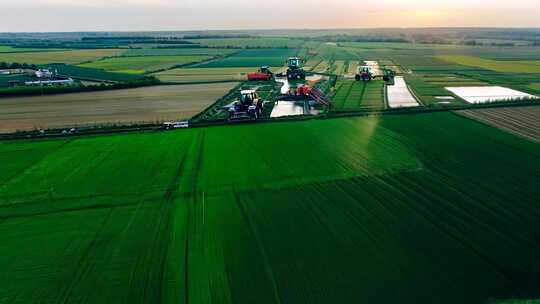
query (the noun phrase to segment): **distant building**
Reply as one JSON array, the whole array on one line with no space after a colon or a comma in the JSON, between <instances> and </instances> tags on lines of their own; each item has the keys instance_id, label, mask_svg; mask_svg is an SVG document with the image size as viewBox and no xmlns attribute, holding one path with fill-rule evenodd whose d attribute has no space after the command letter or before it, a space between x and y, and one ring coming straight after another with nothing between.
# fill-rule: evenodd
<instances>
[{"instance_id":1,"label":"distant building","mask_svg":"<svg viewBox=\"0 0 540 304\"><path fill-rule=\"evenodd\" d=\"M38 78L53 78L54 74L54 73L47 69L40 69L35 72L35 76Z\"/></svg>"}]
</instances>

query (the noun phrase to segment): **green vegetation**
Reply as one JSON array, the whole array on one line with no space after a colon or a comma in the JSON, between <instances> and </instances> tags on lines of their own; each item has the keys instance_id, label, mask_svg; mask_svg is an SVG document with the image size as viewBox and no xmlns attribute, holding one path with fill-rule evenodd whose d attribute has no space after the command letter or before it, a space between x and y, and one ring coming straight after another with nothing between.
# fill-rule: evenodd
<instances>
[{"instance_id":1,"label":"green vegetation","mask_svg":"<svg viewBox=\"0 0 540 304\"><path fill-rule=\"evenodd\" d=\"M540 60L518 61L501 61L486 59L470 56L438 56L437 58L450 62L468 66L477 67L498 72L509 73L540 73Z\"/></svg>"},{"instance_id":2,"label":"green vegetation","mask_svg":"<svg viewBox=\"0 0 540 304\"><path fill-rule=\"evenodd\" d=\"M297 53L297 49L250 49L248 50L244 50L229 57L205 63L198 66L199 67L217 68L230 67L259 67L264 65L273 66L284 66L287 57L293 56Z\"/></svg>"},{"instance_id":3,"label":"green vegetation","mask_svg":"<svg viewBox=\"0 0 540 304\"><path fill-rule=\"evenodd\" d=\"M231 103L240 99L240 91L243 89L249 89L256 88L257 92L262 99L266 101L274 100L280 93L281 84L271 81L251 81L249 82L244 82L235 87L209 107L204 110L194 117L191 121L197 123L211 123L228 119L229 115L228 111L224 110L223 107ZM268 117L275 103L271 102L265 104L263 108L263 116Z\"/></svg>"},{"instance_id":4,"label":"green vegetation","mask_svg":"<svg viewBox=\"0 0 540 304\"><path fill-rule=\"evenodd\" d=\"M336 84L336 89L332 98L333 104L333 110L381 110L385 108L384 99L384 81L375 80L370 82L361 82L349 80L347 81L338 81Z\"/></svg>"},{"instance_id":5,"label":"green vegetation","mask_svg":"<svg viewBox=\"0 0 540 304\"><path fill-rule=\"evenodd\" d=\"M19 82L30 81L35 80L35 78L24 74L15 74L11 75L0 75L0 90L9 86L9 82L12 81L21 81Z\"/></svg>"},{"instance_id":6,"label":"green vegetation","mask_svg":"<svg viewBox=\"0 0 540 304\"><path fill-rule=\"evenodd\" d=\"M153 75L163 81L168 82L188 83L199 82L233 81L244 80L247 78L246 74L258 70L254 67L236 67L232 68L179 68L161 72Z\"/></svg>"},{"instance_id":7,"label":"green vegetation","mask_svg":"<svg viewBox=\"0 0 540 304\"><path fill-rule=\"evenodd\" d=\"M82 67L102 69L108 71L132 74L139 74L168 69L177 66L184 65L198 62L210 59L212 57L204 56L144 56L140 57L119 57L109 58L79 65Z\"/></svg>"},{"instance_id":8,"label":"green vegetation","mask_svg":"<svg viewBox=\"0 0 540 304\"><path fill-rule=\"evenodd\" d=\"M260 38L236 38L214 39L193 39L188 41L199 44L203 46L215 47L236 48L297 48L305 44L303 40L299 39L281 38L266 37L262 39Z\"/></svg>"},{"instance_id":9,"label":"green vegetation","mask_svg":"<svg viewBox=\"0 0 540 304\"><path fill-rule=\"evenodd\" d=\"M489 85L488 83L482 82L474 79L457 76L453 76L444 74L417 74L415 75L410 75L406 76L406 80L409 86L417 97L426 105L444 105L442 104L458 105L467 103L444 88L446 87L483 86ZM440 99L440 97L452 97L455 99Z\"/></svg>"},{"instance_id":10,"label":"green vegetation","mask_svg":"<svg viewBox=\"0 0 540 304\"><path fill-rule=\"evenodd\" d=\"M140 79L145 76L123 73L118 73L108 72L104 70L100 69L69 65L61 64L53 64L51 65L47 65L47 67L58 72L61 75L67 76L78 79L96 81L104 81L119 82L132 81Z\"/></svg>"},{"instance_id":11,"label":"green vegetation","mask_svg":"<svg viewBox=\"0 0 540 304\"><path fill-rule=\"evenodd\" d=\"M96 60L104 57L115 56L120 54L126 50L110 49L93 49L91 50L74 50L60 51L13 53L2 54L0 61L36 64L62 63L69 64L76 64L84 62Z\"/></svg>"},{"instance_id":12,"label":"green vegetation","mask_svg":"<svg viewBox=\"0 0 540 304\"><path fill-rule=\"evenodd\" d=\"M53 49L45 48L47 49L31 48L16 48L9 46L1 46L0 44L0 53L15 53L32 52L36 52L59 51L63 51L63 49Z\"/></svg>"},{"instance_id":13,"label":"green vegetation","mask_svg":"<svg viewBox=\"0 0 540 304\"><path fill-rule=\"evenodd\" d=\"M536 91L540 92L540 83L532 83L534 84L530 84L529 87Z\"/></svg>"},{"instance_id":14,"label":"green vegetation","mask_svg":"<svg viewBox=\"0 0 540 304\"><path fill-rule=\"evenodd\" d=\"M538 296L537 271L540 267L538 242L539 214L540 145L449 113L420 114L202 128L170 132L71 138L55 140L4 142L0 144L0 206L0 230L2 299L6 302L169 303L442 303L486 303L494 299L523 298Z\"/></svg>"},{"instance_id":15,"label":"green vegetation","mask_svg":"<svg viewBox=\"0 0 540 304\"><path fill-rule=\"evenodd\" d=\"M238 51L233 49L204 48L146 48L142 49L130 49L121 55L126 57L137 56L181 56L179 55L190 56L198 55L207 56L223 56L231 54Z\"/></svg>"},{"instance_id":16,"label":"green vegetation","mask_svg":"<svg viewBox=\"0 0 540 304\"><path fill-rule=\"evenodd\" d=\"M116 82L112 84L106 84L104 83L85 86L77 82L73 85L69 86L19 86L0 89L0 97L13 97L24 96L47 95L87 92L98 91L106 91L124 89L141 87L158 85L160 83L158 79L153 77L143 77L125 82Z\"/></svg>"}]
</instances>

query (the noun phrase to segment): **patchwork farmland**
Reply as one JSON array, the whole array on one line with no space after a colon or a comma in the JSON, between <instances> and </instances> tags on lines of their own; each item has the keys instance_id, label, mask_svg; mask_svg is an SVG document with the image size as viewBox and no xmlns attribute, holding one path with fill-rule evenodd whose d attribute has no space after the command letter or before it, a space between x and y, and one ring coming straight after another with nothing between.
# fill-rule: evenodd
<instances>
[{"instance_id":1,"label":"patchwork farmland","mask_svg":"<svg viewBox=\"0 0 540 304\"><path fill-rule=\"evenodd\" d=\"M121 57L109 58L79 65L82 67L102 69L107 71L125 73L139 74L152 72L160 70L165 70L176 66L190 64L210 59L213 57L205 56L138 56L136 57Z\"/></svg>"},{"instance_id":2,"label":"patchwork farmland","mask_svg":"<svg viewBox=\"0 0 540 304\"><path fill-rule=\"evenodd\" d=\"M300 30L127 33L33 33L0 35L0 235L0 303L449 303L536 303L540 297L540 202L540 111L540 72L534 68L540 57L534 28L523 32L524 40L512 41L521 30L511 29L512 37L493 41L515 46L477 45L455 39L462 31L480 45L493 31L462 29L447 36L437 30L386 30L364 35L364 30ZM510 93L526 98L507 98Z\"/></svg>"}]
</instances>

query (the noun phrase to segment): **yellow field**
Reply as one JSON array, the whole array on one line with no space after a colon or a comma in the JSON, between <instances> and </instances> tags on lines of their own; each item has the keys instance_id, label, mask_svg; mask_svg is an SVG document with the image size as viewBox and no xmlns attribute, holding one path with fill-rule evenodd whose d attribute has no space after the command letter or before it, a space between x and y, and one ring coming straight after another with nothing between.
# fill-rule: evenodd
<instances>
[{"instance_id":1,"label":"yellow field","mask_svg":"<svg viewBox=\"0 0 540 304\"><path fill-rule=\"evenodd\" d=\"M500 61L471 56L462 56L446 55L444 56L434 56L437 58L452 63L481 68L498 72L515 73L540 73L540 60L518 61Z\"/></svg>"},{"instance_id":2,"label":"yellow field","mask_svg":"<svg viewBox=\"0 0 540 304\"><path fill-rule=\"evenodd\" d=\"M248 73L257 71L257 68L249 67L235 67L233 68L178 68L154 74L158 78L163 81L170 82L188 83L193 82L224 81L239 80L245 80L247 76L245 75ZM280 68L272 68L272 71L277 72Z\"/></svg>"},{"instance_id":3,"label":"yellow field","mask_svg":"<svg viewBox=\"0 0 540 304\"><path fill-rule=\"evenodd\" d=\"M323 60L325 61L320 62L313 70L314 72L319 73L324 73L328 71L329 67L329 61Z\"/></svg>"},{"instance_id":4,"label":"yellow field","mask_svg":"<svg viewBox=\"0 0 540 304\"><path fill-rule=\"evenodd\" d=\"M335 61L335 69L334 74L339 75L341 75L345 73L344 69L345 67L345 61L339 60L341 61Z\"/></svg>"},{"instance_id":5,"label":"yellow field","mask_svg":"<svg viewBox=\"0 0 540 304\"><path fill-rule=\"evenodd\" d=\"M347 74L356 74L358 72L358 68L360 63L359 61L350 61L349 64L348 71L347 69Z\"/></svg>"},{"instance_id":6,"label":"yellow field","mask_svg":"<svg viewBox=\"0 0 540 304\"><path fill-rule=\"evenodd\" d=\"M60 63L73 64L96 60L105 57L116 56L126 51L119 49L94 49L92 50L69 50L65 51L43 52L15 53L2 54L0 57L0 61L11 62L34 64Z\"/></svg>"}]
</instances>

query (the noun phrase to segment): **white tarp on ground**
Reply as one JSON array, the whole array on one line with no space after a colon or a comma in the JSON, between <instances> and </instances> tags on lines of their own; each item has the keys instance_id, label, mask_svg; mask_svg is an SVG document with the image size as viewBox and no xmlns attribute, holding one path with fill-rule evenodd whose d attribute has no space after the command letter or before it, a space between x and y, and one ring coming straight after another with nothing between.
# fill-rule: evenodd
<instances>
[{"instance_id":1,"label":"white tarp on ground","mask_svg":"<svg viewBox=\"0 0 540 304\"><path fill-rule=\"evenodd\" d=\"M473 104L494 102L499 101L509 101L522 99L527 98L538 98L532 95L515 90L503 87L497 86L484 86L482 87L446 87L446 89L468 102Z\"/></svg>"},{"instance_id":2,"label":"white tarp on ground","mask_svg":"<svg viewBox=\"0 0 540 304\"><path fill-rule=\"evenodd\" d=\"M293 101L277 101L271 113L270 117L274 118L277 117L289 116L304 115L304 108L302 104L297 103Z\"/></svg>"},{"instance_id":3,"label":"white tarp on ground","mask_svg":"<svg viewBox=\"0 0 540 304\"><path fill-rule=\"evenodd\" d=\"M283 84L281 88L281 94L287 94L289 92L290 88L290 86L288 80L285 78L276 78L276 82L279 82Z\"/></svg>"},{"instance_id":4,"label":"white tarp on ground","mask_svg":"<svg viewBox=\"0 0 540 304\"><path fill-rule=\"evenodd\" d=\"M404 78L400 76L396 76L394 79L394 85L387 86L387 94L389 106L390 108L411 107L415 107L420 105L409 90L406 83Z\"/></svg>"}]
</instances>

